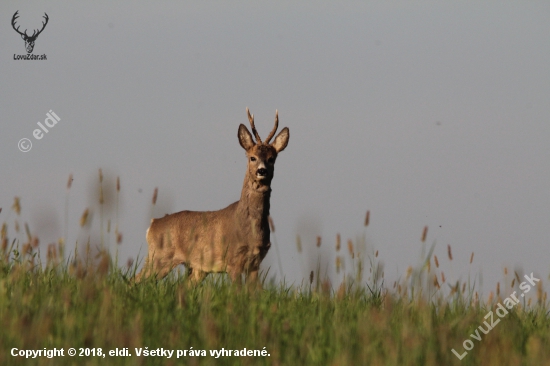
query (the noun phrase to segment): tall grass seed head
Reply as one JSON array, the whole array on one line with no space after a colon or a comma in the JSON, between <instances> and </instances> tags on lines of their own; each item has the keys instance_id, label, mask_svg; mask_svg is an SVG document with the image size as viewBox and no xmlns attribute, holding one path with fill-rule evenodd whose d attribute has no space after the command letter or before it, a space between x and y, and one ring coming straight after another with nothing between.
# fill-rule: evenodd
<instances>
[{"instance_id":1,"label":"tall grass seed head","mask_svg":"<svg viewBox=\"0 0 550 366\"><path fill-rule=\"evenodd\" d=\"M89 212L88 208L86 208L83 213L80 220L80 226L82 227L86 225L88 218Z\"/></svg>"},{"instance_id":2,"label":"tall grass seed head","mask_svg":"<svg viewBox=\"0 0 550 366\"><path fill-rule=\"evenodd\" d=\"M424 242L425 242L426 238L427 238L428 226L425 226L423 230L421 241Z\"/></svg>"},{"instance_id":3,"label":"tall grass seed head","mask_svg":"<svg viewBox=\"0 0 550 366\"><path fill-rule=\"evenodd\" d=\"M14 202L12 206L12 208L16 213L19 217L21 211L20 198L16 196L15 198L14 196Z\"/></svg>"}]
</instances>

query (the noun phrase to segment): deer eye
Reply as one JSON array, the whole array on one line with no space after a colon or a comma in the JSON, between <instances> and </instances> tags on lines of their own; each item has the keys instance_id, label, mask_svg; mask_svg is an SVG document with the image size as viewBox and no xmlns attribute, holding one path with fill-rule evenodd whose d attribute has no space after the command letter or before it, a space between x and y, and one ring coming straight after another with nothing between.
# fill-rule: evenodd
<instances>
[{"instance_id":1,"label":"deer eye","mask_svg":"<svg viewBox=\"0 0 550 366\"><path fill-rule=\"evenodd\" d=\"M253 162L257 160L256 159L255 157L251 157L250 160L251 161Z\"/></svg>"}]
</instances>

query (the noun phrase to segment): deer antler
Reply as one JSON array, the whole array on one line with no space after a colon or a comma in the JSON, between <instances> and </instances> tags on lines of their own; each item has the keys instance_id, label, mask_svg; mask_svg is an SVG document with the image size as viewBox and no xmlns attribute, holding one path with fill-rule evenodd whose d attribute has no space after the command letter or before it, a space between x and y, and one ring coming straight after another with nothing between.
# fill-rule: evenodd
<instances>
[{"instance_id":1,"label":"deer antler","mask_svg":"<svg viewBox=\"0 0 550 366\"><path fill-rule=\"evenodd\" d=\"M255 127L253 114L252 116L249 111L248 106L246 109L248 116L249 121L251 125L252 131L255 136L257 140L257 144L262 144L262 141Z\"/></svg>"},{"instance_id":2,"label":"deer antler","mask_svg":"<svg viewBox=\"0 0 550 366\"><path fill-rule=\"evenodd\" d=\"M270 133L266 139L265 143L268 144L273 136L274 136L278 128L278 110L276 110L276 112L274 126L273 130Z\"/></svg>"},{"instance_id":3,"label":"deer antler","mask_svg":"<svg viewBox=\"0 0 550 366\"><path fill-rule=\"evenodd\" d=\"M35 38L43 31L48 22L49 18L46 12L45 15L42 17L45 18L45 22L41 22L43 23L43 26L41 30L36 33L36 35L34 34L36 31L36 30L34 31L32 36L30 37L32 38L34 37Z\"/></svg>"},{"instance_id":4,"label":"deer antler","mask_svg":"<svg viewBox=\"0 0 550 366\"><path fill-rule=\"evenodd\" d=\"M36 39L39 34L43 31L48 22L49 18L46 12L44 16L42 17L45 18L45 22L42 22L43 26L41 30L34 30L32 35L30 37L27 33L27 29L26 28L24 33L23 33L19 31L20 25L19 27L18 25L16 29L16 18L17 20L19 18L18 11L16 11L12 18L12 26L16 32L23 36L27 39L31 40Z\"/></svg>"},{"instance_id":5,"label":"deer antler","mask_svg":"<svg viewBox=\"0 0 550 366\"><path fill-rule=\"evenodd\" d=\"M26 31L25 29L25 33L20 32L19 29L19 25L16 29L16 19L19 18L18 11L16 11L12 18L12 25L13 29L21 35L26 36Z\"/></svg>"}]
</instances>

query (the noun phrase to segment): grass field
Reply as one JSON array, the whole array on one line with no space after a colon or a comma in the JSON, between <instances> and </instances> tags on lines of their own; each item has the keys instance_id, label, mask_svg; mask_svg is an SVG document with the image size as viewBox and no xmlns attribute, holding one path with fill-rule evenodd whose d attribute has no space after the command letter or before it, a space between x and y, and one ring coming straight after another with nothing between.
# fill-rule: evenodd
<instances>
[{"instance_id":1,"label":"grass field","mask_svg":"<svg viewBox=\"0 0 550 366\"><path fill-rule=\"evenodd\" d=\"M119 268L106 247L91 251L89 244L82 252L64 253L64 243L49 245L46 254L39 251L37 238L26 225L23 232L15 219L15 234L9 237L7 221L2 226L0 260L0 365L550 365L550 311L541 281L528 274L508 273L510 281L500 289L500 285L484 300L475 287L475 281L449 284L440 266L440 260L428 250L424 261L416 268L410 267L401 280L391 285L385 285L377 251L368 255L356 252L361 243L349 241L345 250L337 238L335 268L349 262L354 273L348 273L341 283L333 283L316 271L299 287L264 279L263 290L232 286L224 275L209 276L199 287L188 287L184 278L175 271L161 281L149 279L137 285L132 282L138 263ZM17 198L12 208L18 216L20 208ZM80 224L86 223L86 211ZM76 355L69 355L70 349L75 349ZM448 247L448 261L453 259Z\"/></svg>"}]
</instances>

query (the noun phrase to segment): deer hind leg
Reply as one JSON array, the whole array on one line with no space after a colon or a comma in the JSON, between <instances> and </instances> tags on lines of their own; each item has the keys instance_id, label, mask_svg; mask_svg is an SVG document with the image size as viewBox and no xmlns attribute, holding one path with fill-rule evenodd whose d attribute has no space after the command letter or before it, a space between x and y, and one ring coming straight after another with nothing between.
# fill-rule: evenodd
<instances>
[{"instance_id":1,"label":"deer hind leg","mask_svg":"<svg viewBox=\"0 0 550 366\"><path fill-rule=\"evenodd\" d=\"M196 286L198 284L202 282L207 275L209 273L200 270L191 268L187 268L187 272L188 276L187 275L188 280L192 286Z\"/></svg>"},{"instance_id":2,"label":"deer hind leg","mask_svg":"<svg viewBox=\"0 0 550 366\"><path fill-rule=\"evenodd\" d=\"M154 261L153 261L151 256L147 256L149 257L146 257L145 262L141 270L135 277L135 283L139 283L140 282L144 279L148 278L154 271L153 264L154 266Z\"/></svg>"}]
</instances>

